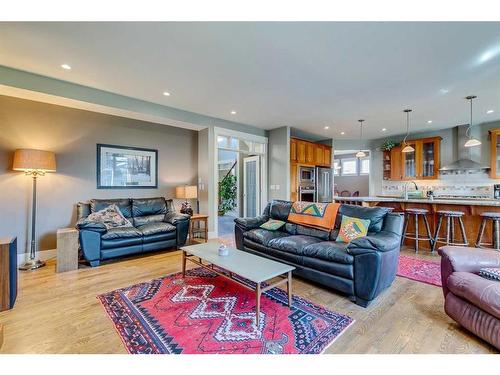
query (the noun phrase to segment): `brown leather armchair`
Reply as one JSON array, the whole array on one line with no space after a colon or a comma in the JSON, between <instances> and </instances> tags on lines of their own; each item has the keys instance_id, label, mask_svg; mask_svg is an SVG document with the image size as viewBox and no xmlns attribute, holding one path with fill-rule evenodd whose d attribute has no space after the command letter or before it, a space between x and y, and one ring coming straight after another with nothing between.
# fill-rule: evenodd
<instances>
[{"instance_id":1,"label":"brown leather armchair","mask_svg":"<svg viewBox=\"0 0 500 375\"><path fill-rule=\"evenodd\" d=\"M445 246L438 249L441 256L441 268L442 286L445 299L445 313L465 328L500 350L500 282L484 278L478 275L479 269L487 267L500 267L500 251L467 247Z\"/></svg>"}]
</instances>

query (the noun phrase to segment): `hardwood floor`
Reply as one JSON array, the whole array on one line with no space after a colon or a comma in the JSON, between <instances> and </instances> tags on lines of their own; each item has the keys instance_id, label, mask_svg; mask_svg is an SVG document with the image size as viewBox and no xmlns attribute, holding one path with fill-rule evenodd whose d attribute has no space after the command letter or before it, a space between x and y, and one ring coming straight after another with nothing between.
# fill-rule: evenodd
<instances>
[{"instance_id":1,"label":"hardwood floor","mask_svg":"<svg viewBox=\"0 0 500 375\"><path fill-rule=\"evenodd\" d=\"M88 267L60 274L55 273L55 261L49 261L47 266L37 271L20 274L18 299L14 309L0 313L0 324L4 324L4 343L0 353L126 353L118 335L95 295L105 292L180 271L180 252L158 253L144 257L121 259L93 269ZM392 287L381 295L379 299L368 308L359 307L341 295L300 279L294 278L294 293L354 318L356 322L328 348L327 353L496 353L495 349L461 328L444 314L441 288L397 277ZM424 258L438 258L438 256L419 255ZM404 253L413 254L411 250L403 250Z\"/></svg>"}]
</instances>

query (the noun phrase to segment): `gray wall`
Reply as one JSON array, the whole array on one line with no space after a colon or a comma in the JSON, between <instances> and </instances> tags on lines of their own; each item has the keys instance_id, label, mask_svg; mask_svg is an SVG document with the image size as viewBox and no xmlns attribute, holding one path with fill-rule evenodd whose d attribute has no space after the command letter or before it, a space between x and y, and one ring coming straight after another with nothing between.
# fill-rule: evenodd
<instances>
[{"instance_id":1,"label":"gray wall","mask_svg":"<svg viewBox=\"0 0 500 375\"><path fill-rule=\"evenodd\" d=\"M174 197L175 186L187 183L192 184L197 182L197 132L193 131L52 105L0 96L0 186L2 193L0 197L0 205L2 212L0 219L0 236L18 236L18 252L25 252L29 231L31 200L31 180L22 173L12 171L12 158L15 148L32 148L55 151L57 160L57 172L39 178L38 189L38 207L37 236L41 250L56 248L55 233L58 228L74 225L76 216L75 203L93 198L122 197L150 197L159 196ZM156 189L96 190L96 143L105 143L158 149L159 179L159 187Z\"/></svg>"},{"instance_id":2,"label":"gray wall","mask_svg":"<svg viewBox=\"0 0 500 375\"><path fill-rule=\"evenodd\" d=\"M290 127L281 127L268 131L268 180L269 190L268 200L281 199L286 200L290 199L290 144ZM278 184L280 189L271 189L272 184L274 188Z\"/></svg>"}]
</instances>

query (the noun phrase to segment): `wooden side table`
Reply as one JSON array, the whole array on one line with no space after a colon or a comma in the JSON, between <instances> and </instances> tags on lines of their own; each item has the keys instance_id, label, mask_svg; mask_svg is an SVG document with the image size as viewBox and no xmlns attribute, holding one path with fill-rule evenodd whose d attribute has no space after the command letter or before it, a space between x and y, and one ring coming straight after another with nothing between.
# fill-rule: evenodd
<instances>
[{"instance_id":1,"label":"wooden side table","mask_svg":"<svg viewBox=\"0 0 500 375\"><path fill-rule=\"evenodd\" d=\"M198 214L193 214L190 219L189 228L189 239L190 243L193 243L194 237L194 235L200 233L204 233L204 242L208 242L208 215ZM204 223L203 228L199 227L201 222L203 222Z\"/></svg>"},{"instance_id":2,"label":"wooden side table","mask_svg":"<svg viewBox=\"0 0 500 375\"><path fill-rule=\"evenodd\" d=\"M79 248L78 243L78 231L74 228L65 228L57 230L57 263L56 272L64 272L78 269L78 252Z\"/></svg>"}]
</instances>

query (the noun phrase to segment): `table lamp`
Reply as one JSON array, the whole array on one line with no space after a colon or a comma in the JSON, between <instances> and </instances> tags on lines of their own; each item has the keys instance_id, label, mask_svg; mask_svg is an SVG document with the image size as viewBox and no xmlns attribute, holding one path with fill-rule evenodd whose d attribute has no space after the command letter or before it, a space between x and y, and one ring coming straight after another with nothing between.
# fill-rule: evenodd
<instances>
[{"instance_id":1,"label":"table lamp","mask_svg":"<svg viewBox=\"0 0 500 375\"><path fill-rule=\"evenodd\" d=\"M189 215L193 216L193 210L190 203L188 199L197 199L197 185L188 186L190 185L184 185L176 187L176 198L185 200L181 206L180 212Z\"/></svg>"},{"instance_id":2,"label":"table lamp","mask_svg":"<svg viewBox=\"0 0 500 375\"><path fill-rule=\"evenodd\" d=\"M30 259L18 268L21 270L33 270L44 266L45 262L36 259L36 186L37 178L44 175L48 172L56 172L56 161L54 152L31 149L19 149L15 151L13 163L13 171L24 171L26 176L32 176L33 186L32 209Z\"/></svg>"}]
</instances>

